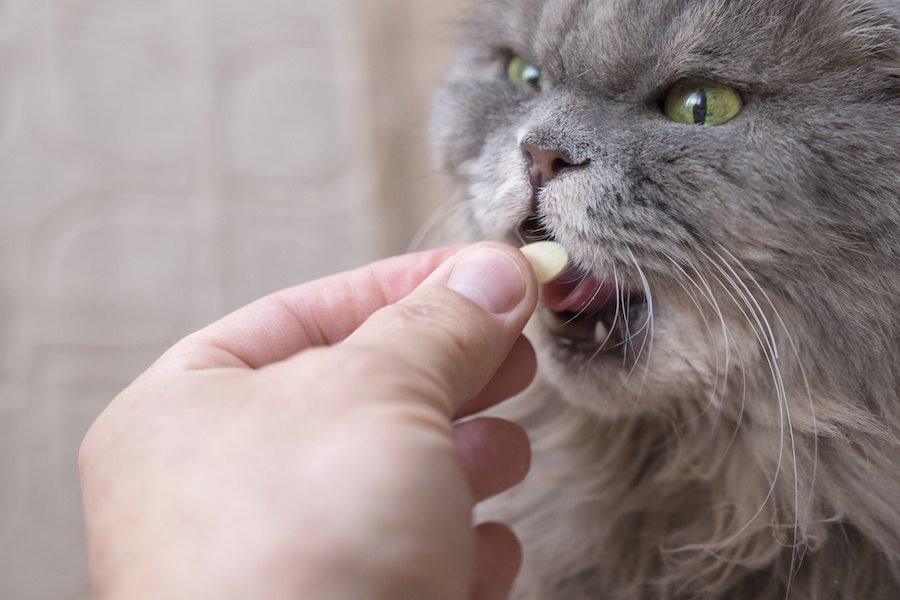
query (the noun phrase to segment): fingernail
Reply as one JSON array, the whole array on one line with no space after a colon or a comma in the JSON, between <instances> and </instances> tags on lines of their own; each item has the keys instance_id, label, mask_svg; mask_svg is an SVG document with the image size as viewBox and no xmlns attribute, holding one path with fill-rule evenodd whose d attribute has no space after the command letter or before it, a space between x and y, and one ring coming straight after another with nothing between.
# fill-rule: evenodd
<instances>
[{"instance_id":1,"label":"fingernail","mask_svg":"<svg viewBox=\"0 0 900 600\"><path fill-rule=\"evenodd\" d=\"M525 294L525 283L522 273L516 264L500 252L487 248L480 248L463 255L448 279L447 286L493 314L503 314L518 306Z\"/></svg>"}]
</instances>

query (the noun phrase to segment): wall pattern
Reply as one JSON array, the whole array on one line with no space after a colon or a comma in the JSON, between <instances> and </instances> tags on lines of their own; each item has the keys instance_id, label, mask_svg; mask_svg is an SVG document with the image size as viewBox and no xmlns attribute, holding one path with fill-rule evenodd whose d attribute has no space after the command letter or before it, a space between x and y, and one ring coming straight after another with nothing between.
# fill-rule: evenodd
<instances>
[{"instance_id":1,"label":"wall pattern","mask_svg":"<svg viewBox=\"0 0 900 600\"><path fill-rule=\"evenodd\" d=\"M441 199L422 139L428 98L447 63L453 36L454 1L383 0L0 0L0 341L0 598L36 600L64 600L88 597L76 457L82 435L103 406L172 342L228 311L265 293L402 250Z\"/></svg>"}]
</instances>

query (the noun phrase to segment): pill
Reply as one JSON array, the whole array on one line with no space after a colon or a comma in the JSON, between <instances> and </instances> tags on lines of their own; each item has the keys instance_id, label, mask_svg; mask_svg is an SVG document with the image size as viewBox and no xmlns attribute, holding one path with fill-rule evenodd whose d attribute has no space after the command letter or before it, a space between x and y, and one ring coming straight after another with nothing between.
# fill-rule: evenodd
<instances>
[{"instance_id":1,"label":"pill","mask_svg":"<svg viewBox=\"0 0 900 600\"><path fill-rule=\"evenodd\" d=\"M539 284L548 283L563 273L568 265L569 259L566 250L558 243L546 241L541 241L524 246L520 250L532 266Z\"/></svg>"}]
</instances>

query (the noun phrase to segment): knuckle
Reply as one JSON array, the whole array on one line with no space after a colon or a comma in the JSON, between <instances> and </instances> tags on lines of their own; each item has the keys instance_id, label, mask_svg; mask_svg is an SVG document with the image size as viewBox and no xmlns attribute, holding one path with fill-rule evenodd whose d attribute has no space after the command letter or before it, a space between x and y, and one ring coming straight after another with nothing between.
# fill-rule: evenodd
<instances>
[{"instance_id":1,"label":"knuckle","mask_svg":"<svg viewBox=\"0 0 900 600\"><path fill-rule=\"evenodd\" d=\"M397 305L398 310L395 318L403 324L399 330L411 331L411 338L425 338L435 350L440 351L455 362L464 363L479 353L489 335L486 327L455 306L443 306L439 308L417 304Z\"/></svg>"},{"instance_id":2,"label":"knuckle","mask_svg":"<svg viewBox=\"0 0 900 600\"><path fill-rule=\"evenodd\" d=\"M422 302L410 302L393 305L379 315L379 330L393 337L380 348L373 348L364 356L358 358L363 368L372 368L364 362L368 360L380 366L396 385L417 394L438 397L458 394L472 387L472 381L482 370L486 352L496 335L487 324L472 318L463 306L450 303L431 304Z\"/></svg>"}]
</instances>

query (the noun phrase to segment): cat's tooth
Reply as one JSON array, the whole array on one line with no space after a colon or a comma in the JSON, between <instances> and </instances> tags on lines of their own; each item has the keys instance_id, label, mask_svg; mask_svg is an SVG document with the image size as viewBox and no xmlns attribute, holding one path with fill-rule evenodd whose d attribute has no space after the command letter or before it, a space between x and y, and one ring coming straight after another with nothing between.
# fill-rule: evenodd
<instances>
[{"instance_id":1,"label":"cat's tooth","mask_svg":"<svg viewBox=\"0 0 900 600\"><path fill-rule=\"evenodd\" d=\"M569 263L569 257L564 247L555 242L543 241L524 246L520 250L532 266L538 283L543 284L551 282L564 272Z\"/></svg>"},{"instance_id":2,"label":"cat's tooth","mask_svg":"<svg viewBox=\"0 0 900 600\"><path fill-rule=\"evenodd\" d=\"M599 344L609 341L610 331L606 324L605 324L602 319L597 321L595 328L595 341Z\"/></svg>"}]
</instances>

